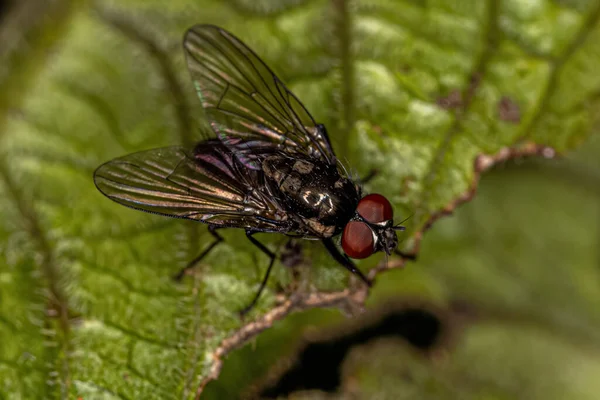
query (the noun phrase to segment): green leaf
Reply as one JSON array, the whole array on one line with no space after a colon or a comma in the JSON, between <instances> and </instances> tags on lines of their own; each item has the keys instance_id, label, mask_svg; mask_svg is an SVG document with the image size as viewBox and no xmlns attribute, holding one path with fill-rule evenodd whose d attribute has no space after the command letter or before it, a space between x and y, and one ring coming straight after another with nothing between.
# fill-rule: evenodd
<instances>
[{"instance_id":1,"label":"green leaf","mask_svg":"<svg viewBox=\"0 0 600 400\"><path fill-rule=\"evenodd\" d=\"M256 384L272 387L294 362L304 343L323 337L339 348L355 342L340 364L341 386L335 393L326 395L318 390L296 392L289 398L482 399L595 399L598 392L597 374L600 369L599 334L600 271L598 265L600 173L598 160L600 137L596 134L586 147L558 162L512 162L499 166L484 177L473 202L459 209L453 217L439 221L424 238L419 260L405 268L380 275L368 302L368 312L353 323L372 333L358 334L340 324L340 317L315 310L292 315L228 358L219 379L207 385L204 399L237 398L240 392L257 391ZM398 339L402 331L421 332L426 330L415 324L404 328L396 322L398 334L374 337L371 320L383 312L391 313L397 306L441 309L440 341L425 352ZM323 352L322 364L330 366L339 353Z\"/></svg>"},{"instance_id":2,"label":"green leaf","mask_svg":"<svg viewBox=\"0 0 600 400\"><path fill-rule=\"evenodd\" d=\"M54 2L46 11L61 18L31 18L31 24L18 23L42 2L31 0L14 5L1 26L15 41L2 41L3 72L0 78L0 203L0 396L6 398L194 398L219 372L225 355L296 309L330 305L349 311L360 309L366 298L364 287L353 280L314 243L304 246L308 268L302 268L299 276L278 265L267 291L246 322L236 314L253 297L268 261L238 231L224 232L225 240L183 284L176 284L170 277L208 245L211 238L200 224L163 218L120 207L103 197L94 187L91 175L96 166L114 157L149 148L194 142L206 125L184 65L181 38L186 28L201 22L221 25L243 39L278 73L318 120L327 124L338 154L361 175L376 167L381 172L365 189L391 197L399 218L409 216L406 249L417 250L425 227L470 197L481 172L496 161L514 156L542 153L547 156L573 148L590 134L598 111L599 1L394 1L358 2L332 1L148 1ZM409 276L422 269L412 265L377 290L424 294L435 288ZM486 285L479 289L469 284L472 300L492 306L505 302ZM265 234L261 239L275 250L285 239ZM432 260L447 240L420 252ZM360 264L364 268L374 267L382 259L375 257ZM464 256L476 266L489 261ZM495 271L481 268L478 272L484 278Z\"/></svg>"}]
</instances>

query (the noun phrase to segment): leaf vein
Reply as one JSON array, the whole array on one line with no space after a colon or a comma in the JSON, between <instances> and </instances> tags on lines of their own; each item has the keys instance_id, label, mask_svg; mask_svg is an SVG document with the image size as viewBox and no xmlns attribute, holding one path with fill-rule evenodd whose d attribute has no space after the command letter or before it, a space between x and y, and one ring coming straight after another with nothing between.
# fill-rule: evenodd
<instances>
[{"instance_id":1,"label":"leaf vein","mask_svg":"<svg viewBox=\"0 0 600 400\"><path fill-rule=\"evenodd\" d=\"M436 175L442 164L443 159L452 141L460 131L462 121L474 99L477 92L477 85L470 83L463 91L463 101L461 109L458 110L454 121L444 135L440 143L435 152L431 162L424 177L423 189L419 203L415 208L415 218L417 223L421 223L426 212L425 208L431 192ZM500 34L498 22L499 16L499 0L489 0L486 27L486 32L484 37L483 50L478 60L475 62L473 70L469 75L472 79L483 79L489 62L498 47Z\"/></svg>"},{"instance_id":2,"label":"leaf vein","mask_svg":"<svg viewBox=\"0 0 600 400\"><path fill-rule=\"evenodd\" d=\"M548 81L536 112L528 126L524 129L524 133L521 138L521 141L529 137L541 119L548 111L550 100L555 91L558 86L558 80L561 70L574 52L578 50L586 41L589 35L596 26L600 18L600 1L583 24L581 29L575 37L575 38L566 48L563 54L550 64L551 68Z\"/></svg>"}]
</instances>

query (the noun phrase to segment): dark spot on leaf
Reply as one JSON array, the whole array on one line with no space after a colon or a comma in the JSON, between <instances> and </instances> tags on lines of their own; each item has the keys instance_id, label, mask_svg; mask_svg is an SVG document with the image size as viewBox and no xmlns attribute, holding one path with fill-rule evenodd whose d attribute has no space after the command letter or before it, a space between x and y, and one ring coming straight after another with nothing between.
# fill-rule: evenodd
<instances>
[{"instance_id":1,"label":"dark spot on leaf","mask_svg":"<svg viewBox=\"0 0 600 400\"><path fill-rule=\"evenodd\" d=\"M498 115L501 120L508 122L514 123L516 124L520 122L521 118L521 114L520 109L517 103L507 96L503 96L500 100L498 104Z\"/></svg>"},{"instance_id":2,"label":"dark spot on leaf","mask_svg":"<svg viewBox=\"0 0 600 400\"><path fill-rule=\"evenodd\" d=\"M477 72L478 73L475 73L471 76L468 89L471 95L472 95L474 91L478 88L481 82L482 78L482 77L481 73Z\"/></svg>"},{"instance_id":3,"label":"dark spot on leaf","mask_svg":"<svg viewBox=\"0 0 600 400\"><path fill-rule=\"evenodd\" d=\"M339 335L326 337L309 342L301 349L289 367L279 375L276 381L264 386L258 397L263 398L276 398L287 395L300 390L319 390L329 392L336 391L341 382L340 372L343 361L350 350L355 346L365 344L375 339L386 337L397 337L402 339L415 349L425 352L431 350L439 344L446 327L443 322L434 311L421 307L410 306L404 308L389 310L384 314L373 320L363 321L363 325L353 329L345 330Z\"/></svg>"},{"instance_id":4,"label":"dark spot on leaf","mask_svg":"<svg viewBox=\"0 0 600 400\"><path fill-rule=\"evenodd\" d=\"M3 20L5 16L10 9L12 5L12 1L8 0L0 0L0 22L3 22Z\"/></svg>"},{"instance_id":5,"label":"dark spot on leaf","mask_svg":"<svg viewBox=\"0 0 600 400\"><path fill-rule=\"evenodd\" d=\"M437 105L442 108L448 110L461 108L463 104L462 94L459 90L455 89L445 96L438 97L436 101Z\"/></svg>"},{"instance_id":6,"label":"dark spot on leaf","mask_svg":"<svg viewBox=\"0 0 600 400\"><path fill-rule=\"evenodd\" d=\"M281 252L280 256L280 260L283 265L287 267L293 267L297 266L303 262L303 254L301 242L297 240L289 240L284 246Z\"/></svg>"}]
</instances>

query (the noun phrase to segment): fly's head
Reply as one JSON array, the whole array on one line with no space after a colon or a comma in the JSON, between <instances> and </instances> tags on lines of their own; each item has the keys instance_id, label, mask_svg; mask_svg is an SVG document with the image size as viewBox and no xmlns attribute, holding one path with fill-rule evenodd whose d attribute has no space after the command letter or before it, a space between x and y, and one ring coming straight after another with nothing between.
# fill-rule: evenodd
<instances>
[{"instance_id":1,"label":"fly's head","mask_svg":"<svg viewBox=\"0 0 600 400\"><path fill-rule=\"evenodd\" d=\"M348 222L343 230L341 244L344 251L349 257L357 259L367 258L375 252L382 251L389 255L394 251L398 243L396 232L398 230L404 230L404 226L393 226L393 210L391 204L384 196L377 194L371 194L364 197L359 201L354 217Z\"/></svg>"}]
</instances>

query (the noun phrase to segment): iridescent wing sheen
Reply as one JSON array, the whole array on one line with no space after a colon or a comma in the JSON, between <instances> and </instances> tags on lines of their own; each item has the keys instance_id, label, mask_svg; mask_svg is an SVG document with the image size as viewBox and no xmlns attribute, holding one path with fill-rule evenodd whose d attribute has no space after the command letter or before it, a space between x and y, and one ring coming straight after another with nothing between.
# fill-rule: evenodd
<instances>
[{"instance_id":1,"label":"iridescent wing sheen","mask_svg":"<svg viewBox=\"0 0 600 400\"><path fill-rule=\"evenodd\" d=\"M249 168L260 169L260 160L264 155L276 152L307 155L333 165L337 163L324 126L316 123L306 109L297 98L256 54L232 34L218 27L210 25L197 25L187 31L184 41L184 47L188 66L198 94L213 129L221 141L235 153L239 160Z\"/></svg>"},{"instance_id":2,"label":"iridescent wing sheen","mask_svg":"<svg viewBox=\"0 0 600 400\"><path fill-rule=\"evenodd\" d=\"M285 233L289 231L290 223L288 216L272 196L255 188L264 187L263 176L260 172L246 169L219 140L214 139L199 143L192 153L180 147L169 147L140 152L115 159L100 166L94 173L94 180L98 189L113 201L135 209L168 216L197 220L214 225L244 228L263 231L275 231Z\"/></svg>"}]
</instances>

